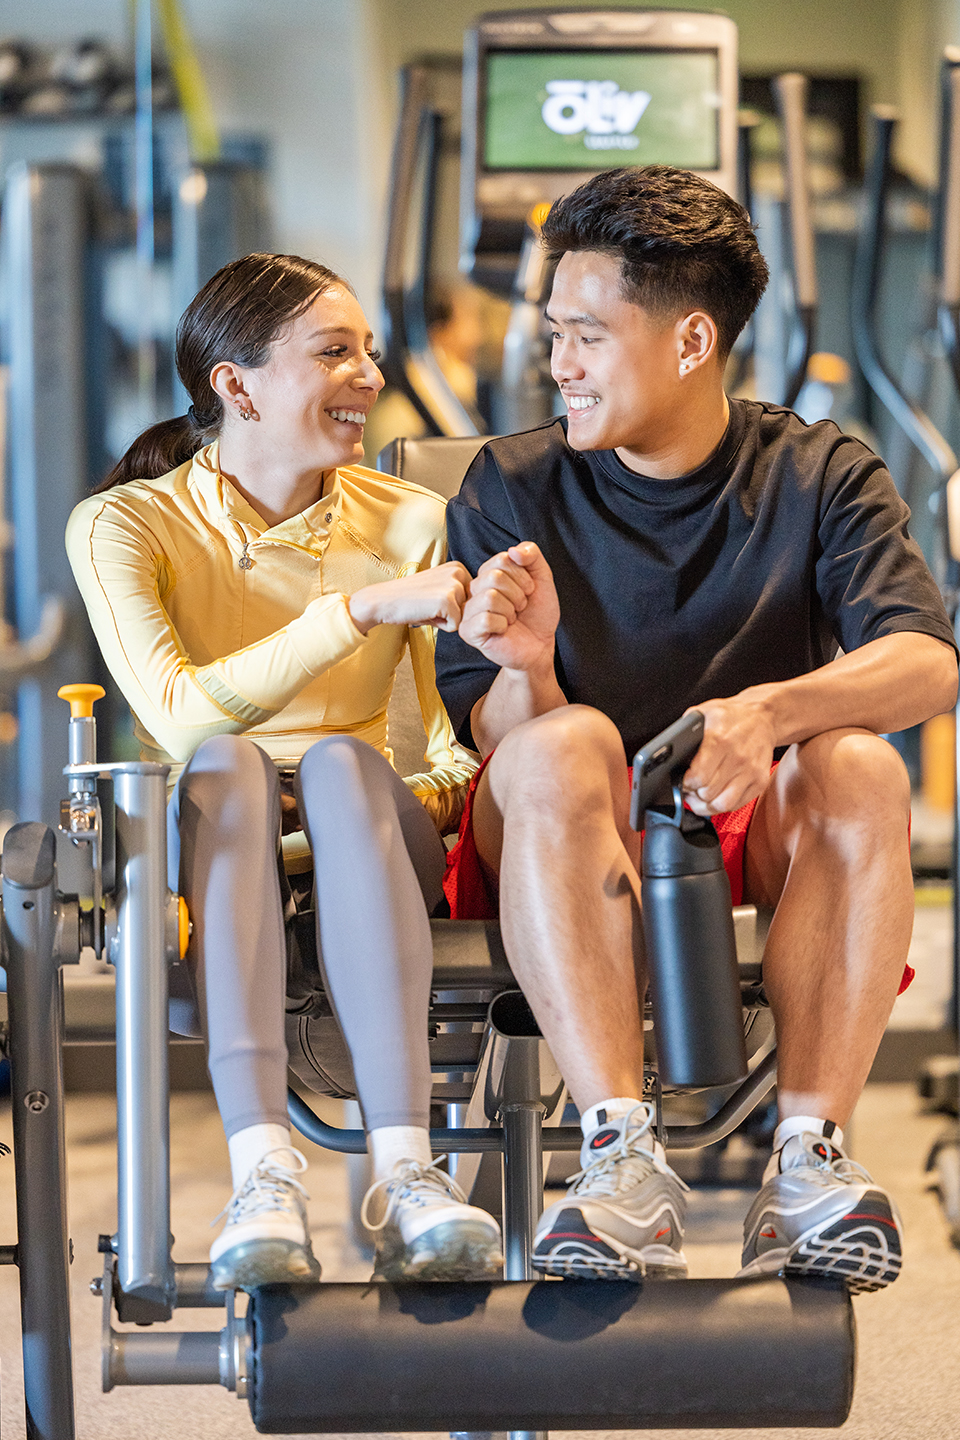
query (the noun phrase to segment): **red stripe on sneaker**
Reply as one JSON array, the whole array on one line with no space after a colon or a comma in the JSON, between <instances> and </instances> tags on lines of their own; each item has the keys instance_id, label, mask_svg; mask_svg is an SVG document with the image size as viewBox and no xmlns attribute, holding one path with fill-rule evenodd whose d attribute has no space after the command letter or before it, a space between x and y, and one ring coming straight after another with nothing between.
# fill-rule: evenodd
<instances>
[{"instance_id":1,"label":"red stripe on sneaker","mask_svg":"<svg viewBox=\"0 0 960 1440\"><path fill-rule=\"evenodd\" d=\"M885 1225L889 1228L896 1230L897 1228L895 1223L891 1218L877 1215L867 1214L852 1212L843 1218L850 1220L865 1220Z\"/></svg>"},{"instance_id":2,"label":"red stripe on sneaker","mask_svg":"<svg viewBox=\"0 0 960 1440\"><path fill-rule=\"evenodd\" d=\"M573 1232L565 1232L551 1231L548 1235L544 1236L540 1244L559 1239L572 1239L585 1241L594 1240L601 1244L605 1243L599 1237L590 1232L583 1231Z\"/></svg>"}]
</instances>

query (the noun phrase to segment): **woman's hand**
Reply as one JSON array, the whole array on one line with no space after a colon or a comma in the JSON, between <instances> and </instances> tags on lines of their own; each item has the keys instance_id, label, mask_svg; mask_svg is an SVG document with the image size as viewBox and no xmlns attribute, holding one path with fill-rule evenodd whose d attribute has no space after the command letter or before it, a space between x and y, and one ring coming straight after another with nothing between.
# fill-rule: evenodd
<instances>
[{"instance_id":1,"label":"woman's hand","mask_svg":"<svg viewBox=\"0 0 960 1440\"><path fill-rule=\"evenodd\" d=\"M392 581L388 581L364 587L349 597L348 606L354 623L364 635L377 624L420 625L427 624L448 632L456 632L461 619L471 580L469 573L460 562L450 561L441 565Z\"/></svg>"}]
</instances>

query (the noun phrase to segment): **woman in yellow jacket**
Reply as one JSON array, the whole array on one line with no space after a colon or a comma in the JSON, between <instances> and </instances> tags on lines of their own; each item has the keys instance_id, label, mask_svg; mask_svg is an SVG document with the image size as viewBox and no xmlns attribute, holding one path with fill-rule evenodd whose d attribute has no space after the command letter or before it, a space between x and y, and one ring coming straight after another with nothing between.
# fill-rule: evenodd
<instances>
[{"instance_id":1,"label":"woman in yellow jacket","mask_svg":"<svg viewBox=\"0 0 960 1440\"><path fill-rule=\"evenodd\" d=\"M185 896L194 922L185 982L173 987L172 1024L189 1034L199 1022L228 1143L235 1190L210 1255L216 1284L225 1289L316 1274L298 1175L307 1163L292 1146L286 1114L285 943L278 856L280 843L313 851L319 952L330 997L350 1050L374 1165L378 1270L387 1277L481 1277L499 1264L500 1232L432 1163L428 1134L430 1083L426 1017L433 968L428 913L439 900L444 854L439 832L455 828L474 762L456 743L433 682L434 627L456 629L470 578L461 565L444 561L443 502L425 490L362 468L363 424L383 384L367 321L348 284L319 264L286 255L250 255L218 271L189 306L177 331L177 368L192 401L188 415L154 426L136 441L98 491L75 508L66 533L69 556L105 660L133 711L143 757L170 763L175 781L169 807L170 884ZM429 772L401 781L390 763L386 709L397 664L409 643L427 736Z\"/></svg>"}]
</instances>

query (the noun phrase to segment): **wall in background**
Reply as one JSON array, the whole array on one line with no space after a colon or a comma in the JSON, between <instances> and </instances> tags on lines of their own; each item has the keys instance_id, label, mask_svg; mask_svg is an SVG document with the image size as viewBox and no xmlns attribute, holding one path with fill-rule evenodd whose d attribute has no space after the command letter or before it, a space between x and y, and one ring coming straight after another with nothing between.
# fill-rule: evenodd
<instances>
[{"instance_id":1,"label":"wall in background","mask_svg":"<svg viewBox=\"0 0 960 1440\"><path fill-rule=\"evenodd\" d=\"M389 95L384 109L382 88L369 80L380 64L373 58L375 25L369 0L274 0L268 7L257 0L181 0L202 60L219 123L225 129L265 136L269 145L278 248L314 256L349 275L365 303L375 308L379 289L381 212L389 163L389 138L393 121ZM32 0L28 8L19 0L0 0L0 35L51 44L94 35L124 45L129 35L129 0Z\"/></svg>"},{"instance_id":2,"label":"wall in background","mask_svg":"<svg viewBox=\"0 0 960 1440\"><path fill-rule=\"evenodd\" d=\"M265 135L271 148L277 246L319 257L350 275L371 315L377 314L386 194L397 101L397 67L423 52L458 54L464 29L484 4L479 0L271 0L182 0L206 70L218 117L224 128ZM960 43L960 0L792 0L728 0L724 7L740 25L742 67L753 70L796 68L828 73L863 73L869 102L896 103L902 110L899 163L920 179L932 180L935 168L936 73L938 53L945 42ZM129 21L129 0L30 0L0 0L0 35L22 35L45 43L96 34L123 42ZM558 8L572 8L571 0L557 0Z\"/></svg>"}]
</instances>

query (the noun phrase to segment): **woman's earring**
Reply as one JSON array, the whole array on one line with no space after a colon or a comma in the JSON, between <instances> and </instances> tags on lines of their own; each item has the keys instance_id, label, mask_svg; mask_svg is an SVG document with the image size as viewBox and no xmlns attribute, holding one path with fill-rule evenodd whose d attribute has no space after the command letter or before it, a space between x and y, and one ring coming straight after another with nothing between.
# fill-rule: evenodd
<instances>
[{"instance_id":1,"label":"woman's earring","mask_svg":"<svg viewBox=\"0 0 960 1440\"><path fill-rule=\"evenodd\" d=\"M686 361L682 361L679 366L679 372L680 376L686 375L692 367L691 362Z\"/></svg>"},{"instance_id":2,"label":"woman's earring","mask_svg":"<svg viewBox=\"0 0 960 1440\"><path fill-rule=\"evenodd\" d=\"M240 417L243 421L249 421L251 418L251 414L250 410L242 406L238 408Z\"/></svg>"}]
</instances>

